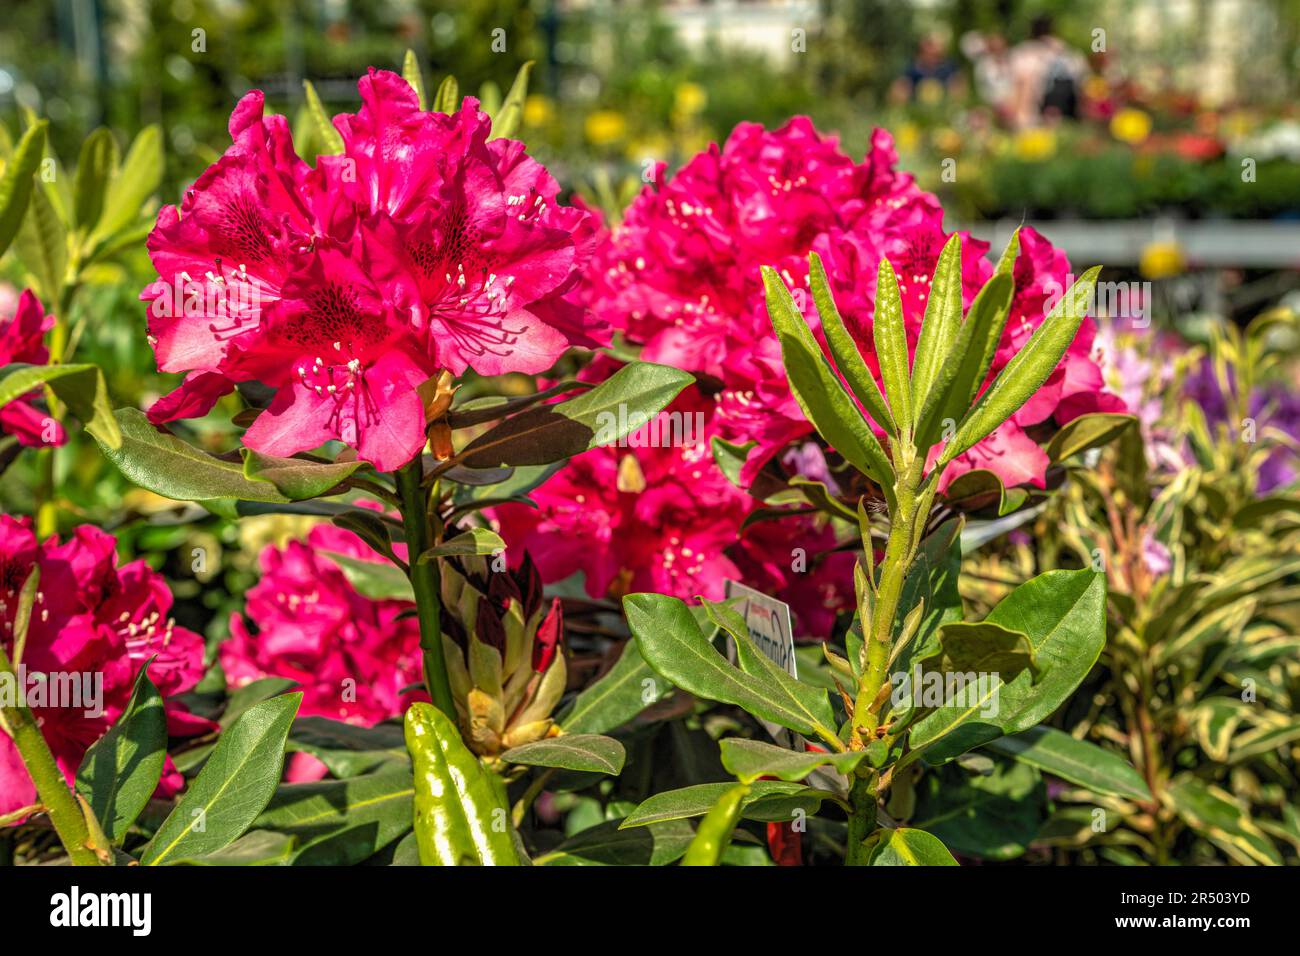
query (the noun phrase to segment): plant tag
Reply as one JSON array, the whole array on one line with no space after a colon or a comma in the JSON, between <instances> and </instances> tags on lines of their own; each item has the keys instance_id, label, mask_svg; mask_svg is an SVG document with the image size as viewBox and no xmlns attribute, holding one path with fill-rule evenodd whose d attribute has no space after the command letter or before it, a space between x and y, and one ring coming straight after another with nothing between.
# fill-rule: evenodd
<instances>
[{"instance_id":1,"label":"plant tag","mask_svg":"<svg viewBox=\"0 0 1300 956\"><path fill-rule=\"evenodd\" d=\"M733 580L725 580L725 598L747 622L749 636L758 650L797 680L798 675L789 605ZM803 738L788 729L767 721L760 721L776 744L801 752L806 749ZM736 653L732 642L729 638L729 657L734 662Z\"/></svg>"}]
</instances>

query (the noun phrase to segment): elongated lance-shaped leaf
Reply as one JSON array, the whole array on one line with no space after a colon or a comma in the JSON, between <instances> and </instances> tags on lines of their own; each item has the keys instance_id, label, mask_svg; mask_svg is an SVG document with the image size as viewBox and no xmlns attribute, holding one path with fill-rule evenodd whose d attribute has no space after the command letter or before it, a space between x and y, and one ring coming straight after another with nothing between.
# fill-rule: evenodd
<instances>
[{"instance_id":1,"label":"elongated lance-shaped leaf","mask_svg":"<svg viewBox=\"0 0 1300 956\"><path fill-rule=\"evenodd\" d=\"M34 185L34 174L42 159L46 138L47 122L40 121L27 130L7 164L3 176L0 180L0 256L6 251L16 235L24 217Z\"/></svg>"},{"instance_id":2,"label":"elongated lance-shaped leaf","mask_svg":"<svg viewBox=\"0 0 1300 956\"><path fill-rule=\"evenodd\" d=\"M333 155L343 153L345 148L342 136L334 126L317 93L310 81L304 79L304 89L309 113L313 119L316 132L320 139L322 146L321 153Z\"/></svg>"},{"instance_id":3,"label":"elongated lance-shaped leaf","mask_svg":"<svg viewBox=\"0 0 1300 956\"><path fill-rule=\"evenodd\" d=\"M910 434L913 423L908 349L904 324L901 295L896 274L887 258L882 258L879 265L873 321L873 338L889 405L900 432Z\"/></svg>"},{"instance_id":4,"label":"elongated lance-shaped leaf","mask_svg":"<svg viewBox=\"0 0 1300 956\"><path fill-rule=\"evenodd\" d=\"M1100 267L1092 267L1072 286L1018 353L1014 356L959 424L953 439L943 452L939 462L946 463L982 439L1023 406L1054 371L1072 342L1089 308Z\"/></svg>"},{"instance_id":5,"label":"elongated lance-shaped leaf","mask_svg":"<svg viewBox=\"0 0 1300 956\"><path fill-rule=\"evenodd\" d=\"M460 100L458 83L455 76L449 74L441 82L436 93L432 109L436 112L449 114L455 112L459 104Z\"/></svg>"},{"instance_id":6,"label":"elongated lance-shaped leaf","mask_svg":"<svg viewBox=\"0 0 1300 956\"><path fill-rule=\"evenodd\" d=\"M944 362L940 368L918 419L914 442L919 455L924 457L929 448L939 441L946 419L956 424L968 410L989 369L1008 317L1013 290L1011 276L996 273L977 295Z\"/></svg>"},{"instance_id":7,"label":"elongated lance-shaped leaf","mask_svg":"<svg viewBox=\"0 0 1300 956\"><path fill-rule=\"evenodd\" d=\"M85 232L92 230L98 222L101 213L108 184L116 172L119 161L118 148L111 132L102 127L92 132L82 145L74 180L74 208L76 225Z\"/></svg>"},{"instance_id":8,"label":"elongated lance-shaped leaf","mask_svg":"<svg viewBox=\"0 0 1300 956\"><path fill-rule=\"evenodd\" d=\"M774 269L765 266L762 271L766 292L767 308L782 347L783 359L792 390L801 409L826 441L858 469L876 481L891 495L894 475L888 457L821 350L794 303L790 292Z\"/></svg>"},{"instance_id":9,"label":"elongated lance-shaped leaf","mask_svg":"<svg viewBox=\"0 0 1300 956\"><path fill-rule=\"evenodd\" d=\"M820 257L814 251L809 257L811 291L821 320L821 324L837 368L870 416L892 435L898 436L898 428L877 382L862 357L856 343L848 331L832 297L827 275Z\"/></svg>"},{"instance_id":10,"label":"elongated lance-shaped leaf","mask_svg":"<svg viewBox=\"0 0 1300 956\"><path fill-rule=\"evenodd\" d=\"M514 137L522 124L523 108L527 95L529 78L534 62L530 60L521 67L499 111L493 116L492 129L489 139Z\"/></svg>"},{"instance_id":11,"label":"elongated lance-shaped leaf","mask_svg":"<svg viewBox=\"0 0 1300 956\"><path fill-rule=\"evenodd\" d=\"M413 50L407 49L403 60L402 76L415 92L420 110L427 110L427 100L423 78L418 58Z\"/></svg>"},{"instance_id":12,"label":"elongated lance-shaped leaf","mask_svg":"<svg viewBox=\"0 0 1300 956\"><path fill-rule=\"evenodd\" d=\"M1020 250L1019 236L1020 230L1018 226L1013 232L998 262L995 272L997 274L1011 275Z\"/></svg>"},{"instance_id":13,"label":"elongated lance-shaped leaf","mask_svg":"<svg viewBox=\"0 0 1300 956\"><path fill-rule=\"evenodd\" d=\"M930 286L929 296L911 370L911 395L913 406L918 409L923 407L938 371L946 359L961 326L963 314L962 279L962 248L960 234L954 234L945 245L939 257Z\"/></svg>"}]
</instances>

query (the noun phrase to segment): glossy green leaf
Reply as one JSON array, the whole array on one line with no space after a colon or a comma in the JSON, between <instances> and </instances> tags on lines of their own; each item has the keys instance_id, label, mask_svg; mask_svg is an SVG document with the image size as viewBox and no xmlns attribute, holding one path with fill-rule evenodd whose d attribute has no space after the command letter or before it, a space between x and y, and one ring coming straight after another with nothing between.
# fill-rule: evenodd
<instances>
[{"instance_id":1,"label":"glossy green leaf","mask_svg":"<svg viewBox=\"0 0 1300 956\"><path fill-rule=\"evenodd\" d=\"M723 853L730 843L735 827L740 820L744 802L751 788L747 784L741 783L728 788L703 818L682 860L682 866L718 866Z\"/></svg>"},{"instance_id":2,"label":"glossy green leaf","mask_svg":"<svg viewBox=\"0 0 1300 956\"><path fill-rule=\"evenodd\" d=\"M835 303L821 258L815 252L810 254L810 286L825 336L837 369L873 420L891 434L898 434L898 428L878 383L865 362L854 339L847 329Z\"/></svg>"},{"instance_id":3,"label":"glossy green leaf","mask_svg":"<svg viewBox=\"0 0 1300 956\"><path fill-rule=\"evenodd\" d=\"M140 130L132 142L121 165L108 187L98 222L92 234L92 242L112 237L125 227L139 220L151 197L161 184L164 170L163 142L161 128L154 123Z\"/></svg>"},{"instance_id":4,"label":"glossy green leaf","mask_svg":"<svg viewBox=\"0 0 1300 956\"><path fill-rule=\"evenodd\" d=\"M422 563L442 557L481 555L488 555L505 550L506 544L497 533L485 527L471 527L428 549L418 558Z\"/></svg>"},{"instance_id":5,"label":"glossy green leaf","mask_svg":"<svg viewBox=\"0 0 1300 956\"><path fill-rule=\"evenodd\" d=\"M230 690L225 708L218 722L223 730L230 727L245 713L255 705L286 693L296 686L297 682L289 678L267 677L254 680Z\"/></svg>"},{"instance_id":6,"label":"glossy green leaf","mask_svg":"<svg viewBox=\"0 0 1300 956\"><path fill-rule=\"evenodd\" d=\"M1150 791L1139 773L1126 761L1115 753L1051 727L1037 726L1017 734L1001 738L990 743L987 748L1098 793L1145 801L1151 800Z\"/></svg>"},{"instance_id":7,"label":"glossy green leaf","mask_svg":"<svg viewBox=\"0 0 1300 956\"><path fill-rule=\"evenodd\" d=\"M281 458L263 454L248 448L243 448L244 476L251 481L267 482L288 500L298 501L320 497L331 491L341 494L340 484L366 463L359 461L327 463L297 458Z\"/></svg>"},{"instance_id":8,"label":"glossy green leaf","mask_svg":"<svg viewBox=\"0 0 1300 956\"><path fill-rule=\"evenodd\" d=\"M622 743L613 738L596 734L565 734L560 736L547 738L508 749L500 758L508 763L561 769L573 771L602 773L615 776L621 773L627 754Z\"/></svg>"},{"instance_id":9,"label":"glossy green leaf","mask_svg":"<svg viewBox=\"0 0 1300 956\"><path fill-rule=\"evenodd\" d=\"M108 186L115 173L119 158L118 146L110 130L101 127L92 132L82 145L75 174L74 187L74 213L76 226L83 230L93 230L101 215Z\"/></svg>"},{"instance_id":10,"label":"glossy green leaf","mask_svg":"<svg viewBox=\"0 0 1300 956\"><path fill-rule=\"evenodd\" d=\"M768 312L781 344L785 368L793 394L805 415L827 442L857 469L883 485L892 487L893 471L888 458L866 421L815 340L798 310L785 283L773 269L764 266L763 272Z\"/></svg>"},{"instance_id":11,"label":"glossy green leaf","mask_svg":"<svg viewBox=\"0 0 1300 956\"><path fill-rule=\"evenodd\" d=\"M752 783L763 777L772 777L786 781L801 781L818 768L828 766L843 774L850 774L866 755L865 751L827 753L810 751L798 752L759 741L732 737L719 742L723 766L743 783Z\"/></svg>"},{"instance_id":12,"label":"glossy green leaf","mask_svg":"<svg viewBox=\"0 0 1300 956\"><path fill-rule=\"evenodd\" d=\"M923 455L945 435L945 421L955 427L967 412L989 370L1008 317L1013 290L1012 280L1008 275L995 274L976 296L944 360L939 366L924 403L917 415L914 444Z\"/></svg>"},{"instance_id":13,"label":"glossy green leaf","mask_svg":"<svg viewBox=\"0 0 1300 956\"><path fill-rule=\"evenodd\" d=\"M981 622L951 622L940 625L938 647L936 654L919 662L925 670L936 670L942 673L972 672L998 675L1005 684L1027 669L1035 678L1040 672L1033 645L1026 634L986 620Z\"/></svg>"},{"instance_id":14,"label":"glossy green leaf","mask_svg":"<svg viewBox=\"0 0 1300 956\"><path fill-rule=\"evenodd\" d=\"M1030 672L1024 672L1008 683L991 682L972 700L968 698L926 714L911 729L909 739L913 750L922 751L929 763L942 762L998 737L1029 729L1054 712L1073 692L1096 661L1105 642L1105 575L1085 569L1076 571L1049 571L1023 584L1001 601L985 619L989 622L1028 635L1043 676L1035 683Z\"/></svg>"},{"instance_id":15,"label":"glossy green leaf","mask_svg":"<svg viewBox=\"0 0 1300 956\"><path fill-rule=\"evenodd\" d=\"M17 363L0 367L0 407L45 385L84 423L87 431L106 449L118 450L122 444L122 434L113 412L103 373L97 365L85 364L61 365L28 365Z\"/></svg>"},{"instance_id":16,"label":"glossy green leaf","mask_svg":"<svg viewBox=\"0 0 1300 956\"><path fill-rule=\"evenodd\" d=\"M1080 416L1067 423L1052 438L1047 447L1048 458L1054 463L1058 463L1089 450L1103 446L1116 439L1128 428L1133 426L1137 420L1135 416L1115 413L1093 413Z\"/></svg>"},{"instance_id":17,"label":"glossy green leaf","mask_svg":"<svg viewBox=\"0 0 1300 956\"><path fill-rule=\"evenodd\" d=\"M297 839L291 835L266 831L250 831L223 849L209 854L174 860L172 865L217 866L261 866L288 865L297 849Z\"/></svg>"},{"instance_id":18,"label":"glossy green leaf","mask_svg":"<svg viewBox=\"0 0 1300 956\"><path fill-rule=\"evenodd\" d=\"M988 775L972 775L953 765L926 773L918 786L916 808L909 821L910 826L927 831L940 840L950 851L991 860L1008 860L1022 855L1037 835L1048 815L1046 788L1038 771L1026 764L998 762Z\"/></svg>"},{"instance_id":19,"label":"glossy green leaf","mask_svg":"<svg viewBox=\"0 0 1300 956\"><path fill-rule=\"evenodd\" d=\"M624 646L621 656L609 672L583 690L559 716L558 723L568 734L585 734L602 733L622 726L647 707L661 699L672 689L672 684L654 671L642 657L635 640L630 640Z\"/></svg>"},{"instance_id":20,"label":"glossy green leaf","mask_svg":"<svg viewBox=\"0 0 1300 956\"><path fill-rule=\"evenodd\" d=\"M423 865L519 865L519 857L510 828L503 785L481 765L476 756L466 747L454 722L430 704L418 702L409 706L405 720L405 739L413 762L415 786L415 808L414 823L420 860Z\"/></svg>"},{"instance_id":21,"label":"glossy green leaf","mask_svg":"<svg viewBox=\"0 0 1300 956\"><path fill-rule=\"evenodd\" d=\"M35 184L34 176L44 154L48 123L40 121L29 128L23 136L13 154L5 165L3 175L0 179L0 255L4 254L16 236L23 222Z\"/></svg>"},{"instance_id":22,"label":"glossy green leaf","mask_svg":"<svg viewBox=\"0 0 1300 956\"><path fill-rule=\"evenodd\" d=\"M338 565L348 580L359 593L374 600L396 599L414 601L414 592L406 573L398 566L386 561L362 559L323 549L319 554Z\"/></svg>"},{"instance_id":23,"label":"glossy green leaf","mask_svg":"<svg viewBox=\"0 0 1300 956\"><path fill-rule=\"evenodd\" d=\"M926 831L913 828L900 827L895 829L881 829L874 837L874 842L868 858L868 866L957 866L958 864L941 840Z\"/></svg>"},{"instance_id":24,"label":"glossy green leaf","mask_svg":"<svg viewBox=\"0 0 1300 956\"><path fill-rule=\"evenodd\" d=\"M59 302L66 278L68 249L68 234L66 226L53 205L45 189L38 186L31 191L26 214L14 240L13 249L19 259L35 279L37 288L43 301L48 304Z\"/></svg>"},{"instance_id":25,"label":"glossy green leaf","mask_svg":"<svg viewBox=\"0 0 1300 956\"><path fill-rule=\"evenodd\" d=\"M289 834L297 838L298 848L294 855L294 865L350 865L367 858L411 830L413 825L414 786L410 768L397 768L348 779L285 784L278 788L264 810L253 823L254 828Z\"/></svg>"},{"instance_id":26,"label":"glossy green leaf","mask_svg":"<svg viewBox=\"0 0 1300 956\"><path fill-rule=\"evenodd\" d=\"M1066 293L1018 352L1011 359L958 424L954 437L944 448L938 461L945 464L981 440L1022 407L1054 371L1072 342L1089 309L1100 267L1094 267L1086 272Z\"/></svg>"},{"instance_id":27,"label":"glossy green leaf","mask_svg":"<svg viewBox=\"0 0 1300 956\"><path fill-rule=\"evenodd\" d=\"M436 93L432 111L447 114L455 113L460 104L460 99L458 83L454 76L448 75L441 82Z\"/></svg>"},{"instance_id":28,"label":"glossy green leaf","mask_svg":"<svg viewBox=\"0 0 1300 956\"><path fill-rule=\"evenodd\" d=\"M530 60L524 63L519 70L499 110L493 114L492 129L489 139L515 138L522 124L524 104L527 98L529 79L534 62Z\"/></svg>"},{"instance_id":29,"label":"glossy green leaf","mask_svg":"<svg viewBox=\"0 0 1300 956\"><path fill-rule=\"evenodd\" d=\"M315 89L309 80L304 80L303 84L309 113L313 120L313 127L321 145L321 154L335 155L344 153L345 145L341 135L334 126Z\"/></svg>"},{"instance_id":30,"label":"glossy green leaf","mask_svg":"<svg viewBox=\"0 0 1300 956\"><path fill-rule=\"evenodd\" d=\"M571 457L598 446L617 442L665 408L694 379L690 374L668 366L639 362L622 367L603 383L565 402L531 408L507 419L472 441L457 457L458 462L472 468L491 468L526 465L543 465Z\"/></svg>"},{"instance_id":31,"label":"glossy green leaf","mask_svg":"<svg viewBox=\"0 0 1300 956\"><path fill-rule=\"evenodd\" d=\"M956 338L963 319L962 258L961 235L955 232L948 240L940 254L930 286L924 315L911 370L911 403L917 410L923 407L929 395L930 389Z\"/></svg>"},{"instance_id":32,"label":"glossy green leaf","mask_svg":"<svg viewBox=\"0 0 1300 956\"><path fill-rule=\"evenodd\" d=\"M225 847L245 832L269 802L280 780L285 750L285 742L303 695L294 692L254 705L220 736L219 742L199 774L141 853L142 865L160 865L187 857L212 853Z\"/></svg>"},{"instance_id":33,"label":"glossy green leaf","mask_svg":"<svg viewBox=\"0 0 1300 956\"><path fill-rule=\"evenodd\" d=\"M734 784L728 783L708 783L655 794L638 805L620 824L623 829L705 815ZM824 792L811 789L799 783L782 781L756 781L743 801L743 809L748 810L770 799L787 798L800 801L809 813L813 812L828 795Z\"/></svg>"},{"instance_id":34,"label":"glossy green leaf","mask_svg":"<svg viewBox=\"0 0 1300 956\"><path fill-rule=\"evenodd\" d=\"M76 790L86 800L107 837L115 843L120 843L156 789L162 773L166 756L167 728L162 698L148 676L146 661L137 674L131 696L126 708L105 735L88 749L76 774Z\"/></svg>"},{"instance_id":35,"label":"glossy green leaf","mask_svg":"<svg viewBox=\"0 0 1300 956\"><path fill-rule=\"evenodd\" d=\"M873 320L873 339L890 408L899 431L910 434L913 424L908 344L904 322L902 300L897 278L888 258L882 258L879 264Z\"/></svg>"},{"instance_id":36,"label":"glossy green leaf","mask_svg":"<svg viewBox=\"0 0 1300 956\"><path fill-rule=\"evenodd\" d=\"M287 750L307 753L322 761L335 777L343 779L371 772L388 764L398 764L409 767L409 760L401 727L391 723L384 723L368 727L320 717L303 717L296 720L290 733Z\"/></svg>"},{"instance_id":37,"label":"glossy green leaf","mask_svg":"<svg viewBox=\"0 0 1300 956\"><path fill-rule=\"evenodd\" d=\"M620 828L619 821L611 820L583 830L566 840L554 849L535 858L534 865L555 866L662 866L670 864L681 858L694 836L694 828L683 819L628 829Z\"/></svg>"},{"instance_id":38,"label":"glossy green leaf","mask_svg":"<svg viewBox=\"0 0 1300 956\"><path fill-rule=\"evenodd\" d=\"M1274 843L1254 820L1246 804L1221 788L1188 774L1182 774L1169 783L1164 794L1169 805L1188 826L1223 850L1232 860L1242 865L1281 865L1283 861Z\"/></svg>"},{"instance_id":39,"label":"glossy green leaf","mask_svg":"<svg viewBox=\"0 0 1300 956\"><path fill-rule=\"evenodd\" d=\"M135 408L121 408L114 413L122 438L121 446L113 448L100 439L101 449L106 457L136 484L165 497L185 501L219 501L225 499L285 503L289 501L268 482L247 480L241 463L216 458L185 442L176 436L149 423L144 413Z\"/></svg>"},{"instance_id":40,"label":"glossy green leaf","mask_svg":"<svg viewBox=\"0 0 1300 956\"><path fill-rule=\"evenodd\" d=\"M403 78L416 93L419 109L425 111L428 107L422 72L417 55L412 49L407 49L404 56L402 72Z\"/></svg>"}]
</instances>

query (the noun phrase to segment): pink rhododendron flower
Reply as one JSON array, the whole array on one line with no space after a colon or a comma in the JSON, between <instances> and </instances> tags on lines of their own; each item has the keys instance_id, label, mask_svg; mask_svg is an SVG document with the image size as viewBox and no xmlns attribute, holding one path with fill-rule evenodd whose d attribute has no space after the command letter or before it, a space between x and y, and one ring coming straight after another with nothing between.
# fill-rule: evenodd
<instances>
[{"instance_id":1,"label":"pink rhododendron flower","mask_svg":"<svg viewBox=\"0 0 1300 956\"><path fill-rule=\"evenodd\" d=\"M877 372L871 329L878 262L887 256L898 275L910 348L914 350L939 254L948 239L939 202L896 169L897 155L887 132L875 130L867 156L858 164L843 153L834 137L820 135L806 117L797 117L775 132L750 123L738 125L722 149L715 146L691 159L672 179L645 188L592 261L590 302L592 310L644 346L641 357L695 371L717 394L719 434L737 444L756 442L741 478L748 481L784 446L812 431L789 392L774 332L767 314L759 267L771 264L781 273L815 331L820 328L808 281L807 253L816 250L825 264L839 311L873 372ZM975 467L992 468L1006 484L1043 484L1047 458L1022 429L1055 416L1059 424L1088 411L1122 409L1122 402L1105 392L1091 349L1093 330L1089 324L1042 391L1015 419L950 465L944 484ZM1069 286L1069 262L1031 228L1024 228L1015 273L1015 300L989 381L1046 316L1049 299ZM963 299L966 307L993 272L986 243L963 236Z\"/></svg>"},{"instance_id":2,"label":"pink rhododendron flower","mask_svg":"<svg viewBox=\"0 0 1300 956\"><path fill-rule=\"evenodd\" d=\"M377 600L361 595L327 554L331 552L359 560L386 561L353 533L328 525L317 525L304 541L291 541L282 549L269 545L260 556L262 579L247 592L246 616L231 615L231 637L220 645L219 656L229 684L236 687L270 675L298 681L304 696L298 714L370 725L401 713L412 700L427 699L420 690L403 693L406 687L421 682L422 670L418 623L412 613L413 602L394 599Z\"/></svg>"},{"instance_id":3,"label":"pink rhododendron flower","mask_svg":"<svg viewBox=\"0 0 1300 956\"><path fill-rule=\"evenodd\" d=\"M0 307L0 366L16 363L43 365L49 362L49 354L43 339L44 335L54 324L54 317L45 315L38 299L30 290L24 290L12 307ZM0 433L14 436L24 447L60 445L67 441L63 426L32 405L42 394L36 390L0 406Z\"/></svg>"},{"instance_id":4,"label":"pink rhododendron flower","mask_svg":"<svg viewBox=\"0 0 1300 956\"><path fill-rule=\"evenodd\" d=\"M150 337L162 371L189 373L179 388L149 409L154 423L204 414L238 382L258 381L278 389L274 399L243 436L245 445L268 454L289 455L337 438L381 470L394 470L414 458L425 441L423 406L415 389L441 369L495 374L544 371L570 346L594 347L608 343L610 330L579 305L575 293L595 240L594 218L582 209L560 206L556 181L512 139L489 140L490 121L471 97L455 115L420 111L414 91L396 74L373 70L360 80L361 109L334 119L345 146L343 154L320 157L314 170L296 156L284 117L263 115L263 95L255 90L241 99L230 120L232 147L200 176L178 207L164 206L147 244L160 280L147 287Z\"/></svg>"},{"instance_id":5,"label":"pink rhododendron flower","mask_svg":"<svg viewBox=\"0 0 1300 956\"><path fill-rule=\"evenodd\" d=\"M38 543L29 520L0 515L0 638L12 660L19 593L35 566L41 574L21 661L29 676L37 673L74 675L83 689L91 691L72 707L66 699L31 708L59 766L70 784L88 748L109 729L128 704L135 677L143 663L153 656L148 675L164 698L169 732L177 736L208 730L212 724L189 713L174 697L193 688L203 675L204 641L199 635L175 625L169 616L173 598L163 578L139 560L119 567L113 537L91 526L81 526L63 543L51 538ZM36 793L10 737L0 732L0 816L36 802ZM169 760L159 791L174 793L183 782Z\"/></svg>"}]
</instances>

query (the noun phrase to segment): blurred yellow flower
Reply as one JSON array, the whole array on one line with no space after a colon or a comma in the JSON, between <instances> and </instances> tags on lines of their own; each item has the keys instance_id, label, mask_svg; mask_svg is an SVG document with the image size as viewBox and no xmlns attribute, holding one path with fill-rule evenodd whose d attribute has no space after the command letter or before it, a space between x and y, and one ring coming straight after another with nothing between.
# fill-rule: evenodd
<instances>
[{"instance_id":1,"label":"blurred yellow flower","mask_svg":"<svg viewBox=\"0 0 1300 956\"><path fill-rule=\"evenodd\" d=\"M674 105L674 110L679 113L688 115L700 112L707 103L707 94L703 87L695 83L686 82L679 85L675 90Z\"/></svg>"},{"instance_id":2,"label":"blurred yellow flower","mask_svg":"<svg viewBox=\"0 0 1300 956\"><path fill-rule=\"evenodd\" d=\"M1147 245L1142 251L1139 262L1139 269L1144 278L1151 280L1165 279L1181 274L1185 269L1186 263L1180 246L1174 241L1156 241Z\"/></svg>"},{"instance_id":3,"label":"blurred yellow flower","mask_svg":"<svg viewBox=\"0 0 1300 956\"><path fill-rule=\"evenodd\" d=\"M1097 74L1093 74L1086 78L1083 84L1084 92L1090 99L1099 100L1105 99L1109 92L1109 84L1105 78Z\"/></svg>"},{"instance_id":4,"label":"blurred yellow flower","mask_svg":"<svg viewBox=\"0 0 1300 956\"><path fill-rule=\"evenodd\" d=\"M916 99L922 103L932 105L940 102L944 99L945 88L942 82L932 78L925 78L916 86Z\"/></svg>"},{"instance_id":5,"label":"blurred yellow flower","mask_svg":"<svg viewBox=\"0 0 1300 956\"><path fill-rule=\"evenodd\" d=\"M523 116L525 124L530 127L544 127L550 124L555 116L554 103L547 97L540 94L533 94L528 96L525 102Z\"/></svg>"},{"instance_id":6,"label":"blurred yellow flower","mask_svg":"<svg viewBox=\"0 0 1300 956\"><path fill-rule=\"evenodd\" d=\"M605 146L617 143L625 137L627 132L627 123L622 113L611 110L595 110L586 117L584 127L587 140L594 145Z\"/></svg>"},{"instance_id":7,"label":"blurred yellow flower","mask_svg":"<svg viewBox=\"0 0 1300 956\"><path fill-rule=\"evenodd\" d=\"M638 162L649 159L654 160L662 160L668 157L672 148L671 142L667 138L656 135L652 135L631 141L625 151L628 158Z\"/></svg>"},{"instance_id":8,"label":"blurred yellow flower","mask_svg":"<svg viewBox=\"0 0 1300 956\"><path fill-rule=\"evenodd\" d=\"M1147 139L1151 132L1152 124L1150 116L1146 112L1136 109L1129 108L1118 111L1112 118L1110 124L1110 131L1115 138L1121 141L1132 144L1139 144Z\"/></svg>"},{"instance_id":9,"label":"blurred yellow flower","mask_svg":"<svg viewBox=\"0 0 1300 956\"><path fill-rule=\"evenodd\" d=\"M896 128L896 144L899 151L908 152L914 150L918 144L920 133L916 124L909 122L903 122Z\"/></svg>"},{"instance_id":10,"label":"blurred yellow flower","mask_svg":"<svg viewBox=\"0 0 1300 956\"><path fill-rule=\"evenodd\" d=\"M950 127L943 127L933 132L933 139L936 147L942 152L949 155L960 152L962 144L962 136Z\"/></svg>"},{"instance_id":11,"label":"blurred yellow flower","mask_svg":"<svg viewBox=\"0 0 1300 956\"><path fill-rule=\"evenodd\" d=\"M1019 159L1030 162L1040 162L1052 156L1056 150L1056 136L1054 131L1048 128L1031 128L1020 131L1016 136L1014 142L1014 152Z\"/></svg>"}]
</instances>

